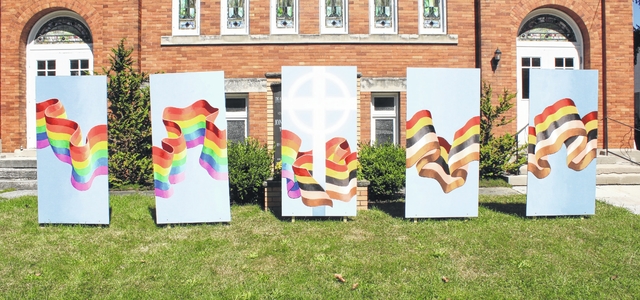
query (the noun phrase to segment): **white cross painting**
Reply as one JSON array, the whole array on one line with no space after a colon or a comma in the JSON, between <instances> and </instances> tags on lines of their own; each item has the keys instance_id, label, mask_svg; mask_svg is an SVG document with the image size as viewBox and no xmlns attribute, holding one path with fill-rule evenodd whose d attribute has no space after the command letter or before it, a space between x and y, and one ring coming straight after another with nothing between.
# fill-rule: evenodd
<instances>
[{"instance_id":1,"label":"white cross painting","mask_svg":"<svg viewBox=\"0 0 640 300\"><path fill-rule=\"evenodd\" d=\"M356 112L357 108L356 85L357 76L355 67L282 67L282 216L356 216L356 198L357 182L356 175L357 161Z\"/></svg>"}]
</instances>

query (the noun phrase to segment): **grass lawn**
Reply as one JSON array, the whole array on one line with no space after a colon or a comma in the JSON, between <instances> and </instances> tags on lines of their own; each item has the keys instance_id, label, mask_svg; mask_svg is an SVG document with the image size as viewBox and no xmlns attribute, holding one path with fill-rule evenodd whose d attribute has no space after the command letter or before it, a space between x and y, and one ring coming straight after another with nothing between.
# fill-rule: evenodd
<instances>
[{"instance_id":1,"label":"grass lawn","mask_svg":"<svg viewBox=\"0 0 640 300\"><path fill-rule=\"evenodd\" d=\"M160 299L209 298L236 299L334 299L357 298L392 299L485 299L489 298L544 299L631 299L640 297L640 217L625 210L598 202L595 216L587 218L573 217L531 219L523 217L525 196L481 197L479 217L475 219L423 220L416 222L398 217L403 215L403 202L381 203L345 223L340 219L297 219L295 223L279 219L255 206L233 206L231 223L157 227L152 220L153 197L137 195L111 197L112 222L109 227L81 226L39 226L37 222L37 198L31 197L0 201L0 298L27 298L82 299L93 298ZM341 283L333 276L340 273L347 282Z\"/></svg>"}]
</instances>

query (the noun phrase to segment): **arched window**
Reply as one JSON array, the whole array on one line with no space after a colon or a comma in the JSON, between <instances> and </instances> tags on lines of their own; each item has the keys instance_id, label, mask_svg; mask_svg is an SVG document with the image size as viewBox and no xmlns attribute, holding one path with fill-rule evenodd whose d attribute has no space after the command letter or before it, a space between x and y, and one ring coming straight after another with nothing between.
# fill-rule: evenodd
<instances>
[{"instance_id":1,"label":"arched window","mask_svg":"<svg viewBox=\"0 0 640 300\"><path fill-rule=\"evenodd\" d=\"M26 54L27 68L26 105L27 149L36 147L35 126L35 104L36 100L35 89L35 77L40 76L76 76L91 75L93 70L92 34L89 28L80 15L68 10L61 10L49 14L37 21L29 34Z\"/></svg>"},{"instance_id":2,"label":"arched window","mask_svg":"<svg viewBox=\"0 0 640 300\"><path fill-rule=\"evenodd\" d=\"M85 24L76 19L65 16L57 17L48 21L43 25L40 28L37 32L34 41L35 44L68 44L77 43L92 44L91 35Z\"/></svg>"}]
</instances>

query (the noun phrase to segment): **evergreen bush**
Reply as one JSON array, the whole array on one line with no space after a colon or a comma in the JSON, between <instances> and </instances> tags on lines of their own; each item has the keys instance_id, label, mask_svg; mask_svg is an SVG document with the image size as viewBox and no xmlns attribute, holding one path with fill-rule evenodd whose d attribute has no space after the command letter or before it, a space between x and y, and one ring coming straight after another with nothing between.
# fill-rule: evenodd
<instances>
[{"instance_id":1,"label":"evergreen bush","mask_svg":"<svg viewBox=\"0 0 640 300\"><path fill-rule=\"evenodd\" d=\"M520 166L527 162L526 144L522 146L518 146L518 142L514 136L508 133L498 137L494 136L493 130L498 127L504 126L512 122L515 118L506 118L505 113L512 109L514 105L511 100L516 96L505 89L502 94L498 98L498 103L495 107L492 103L492 89L490 85L483 82L481 98L481 121L480 175L481 178L495 178L507 173L512 174L517 173Z\"/></svg>"},{"instance_id":2,"label":"evergreen bush","mask_svg":"<svg viewBox=\"0 0 640 300\"><path fill-rule=\"evenodd\" d=\"M256 140L252 138L248 138L242 142L229 142L227 146L228 152L228 160L230 195L232 202L239 204L256 204L264 195L263 182L271 176L272 156L266 145L262 145Z\"/></svg>"},{"instance_id":3,"label":"evergreen bush","mask_svg":"<svg viewBox=\"0 0 640 300\"><path fill-rule=\"evenodd\" d=\"M358 178L368 180L370 183L368 190L370 200L384 200L393 198L405 187L406 167L406 153L403 147L389 143L371 145L367 143L360 143L358 157L359 162L358 169Z\"/></svg>"},{"instance_id":4,"label":"evergreen bush","mask_svg":"<svg viewBox=\"0 0 640 300\"><path fill-rule=\"evenodd\" d=\"M108 120L109 174L110 187L119 188L129 187L142 188L150 187L153 183L153 167L151 154L152 142L151 135L150 98L148 82L148 74L134 70L132 56L133 48L128 48L124 46L125 39L121 39L116 49L111 49L112 53L109 58L110 66L107 70L103 68L103 72L108 78L108 99L109 103Z\"/></svg>"}]
</instances>

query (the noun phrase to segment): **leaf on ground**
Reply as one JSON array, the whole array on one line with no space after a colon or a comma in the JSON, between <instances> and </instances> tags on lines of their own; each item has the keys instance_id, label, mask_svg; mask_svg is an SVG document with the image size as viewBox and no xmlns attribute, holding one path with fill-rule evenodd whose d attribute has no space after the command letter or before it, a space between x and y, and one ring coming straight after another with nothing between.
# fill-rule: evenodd
<instances>
[{"instance_id":1,"label":"leaf on ground","mask_svg":"<svg viewBox=\"0 0 640 300\"><path fill-rule=\"evenodd\" d=\"M41 276L41 273L35 273L35 276Z\"/></svg>"},{"instance_id":2,"label":"leaf on ground","mask_svg":"<svg viewBox=\"0 0 640 300\"><path fill-rule=\"evenodd\" d=\"M341 274L334 274L334 277L339 281L343 283L346 282L346 281Z\"/></svg>"},{"instance_id":3,"label":"leaf on ground","mask_svg":"<svg viewBox=\"0 0 640 300\"><path fill-rule=\"evenodd\" d=\"M355 290L357 288L359 284L358 283L354 283L351 288L351 290Z\"/></svg>"},{"instance_id":4,"label":"leaf on ground","mask_svg":"<svg viewBox=\"0 0 640 300\"><path fill-rule=\"evenodd\" d=\"M610 280L614 280L618 279L618 276L616 275L614 275L610 277Z\"/></svg>"},{"instance_id":5,"label":"leaf on ground","mask_svg":"<svg viewBox=\"0 0 640 300\"><path fill-rule=\"evenodd\" d=\"M447 277L443 276L441 277L443 278L441 278L444 283L448 283L449 281L449 279Z\"/></svg>"}]
</instances>

